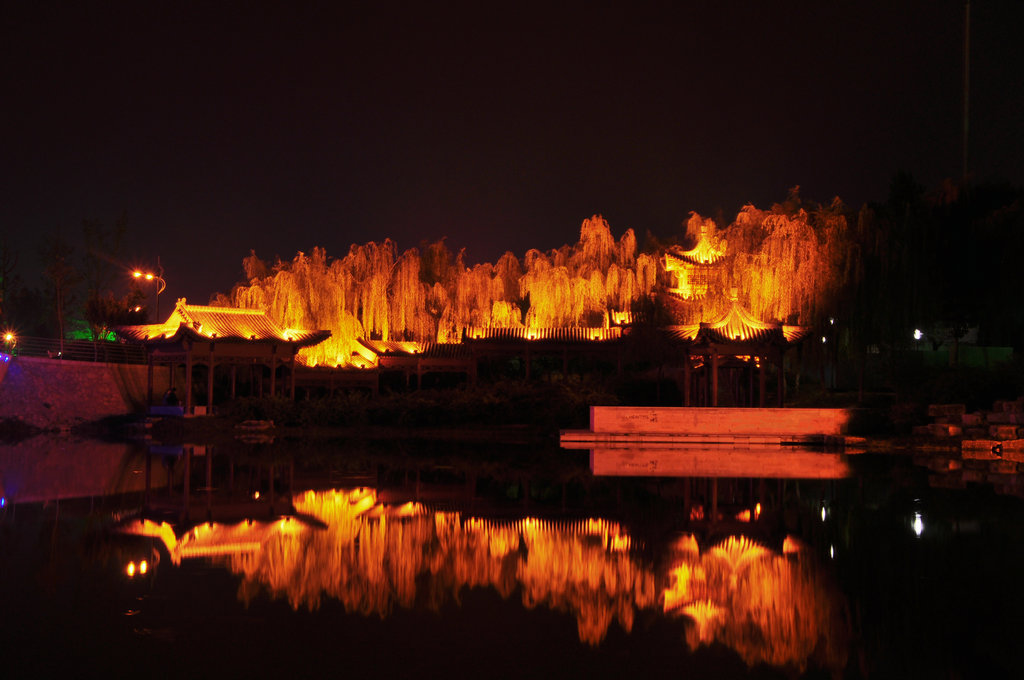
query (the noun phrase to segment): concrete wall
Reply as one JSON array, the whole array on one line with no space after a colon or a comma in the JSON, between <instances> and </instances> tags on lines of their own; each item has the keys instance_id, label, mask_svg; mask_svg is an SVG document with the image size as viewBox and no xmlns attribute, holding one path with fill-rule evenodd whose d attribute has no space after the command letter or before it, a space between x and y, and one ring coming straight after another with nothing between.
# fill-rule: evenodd
<instances>
[{"instance_id":1,"label":"concrete wall","mask_svg":"<svg viewBox=\"0 0 1024 680\"><path fill-rule=\"evenodd\" d=\"M615 407L593 406L591 410L591 431L598 433L634 433L688 435L838 435L844 432L850 416L846 409L784 408L670 407Z\"/></svg>"},{"instance_id":2,"label":"concrete wall","mask_svg":"<svg viewBox=\"0 0 1024 680\"><path fill-rule=\"evenodd\" d=\"M111 364L56 360L31 357L14 357L7 365L6 373L0 380L0 419L17 419L35 427L47 429L64 429L106 417L145 411L147 366L141 365ZM165 369L154 371L154 398L159 399L167 387L169 372Z\"/></svg>"}]
</instances>

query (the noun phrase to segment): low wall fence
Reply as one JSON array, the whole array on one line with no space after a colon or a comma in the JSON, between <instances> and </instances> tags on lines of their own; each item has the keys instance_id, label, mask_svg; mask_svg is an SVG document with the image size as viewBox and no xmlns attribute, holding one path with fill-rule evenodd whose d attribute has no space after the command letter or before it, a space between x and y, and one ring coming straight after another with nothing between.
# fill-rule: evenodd
<instances>
[{"instance_id":1,"label":"low wall fence","mask_svg":"<svg viewBox=\"0 0 1024 680\"><path fill-rule=\"evenodd\" d=\"M147 364L146 349L141 345L106 341L66 340L62 343L59 339L19 336L16 342L0 346L0 351L13 356L37 357L63 360L127 364Z\"/></svg>"}]
</instances>

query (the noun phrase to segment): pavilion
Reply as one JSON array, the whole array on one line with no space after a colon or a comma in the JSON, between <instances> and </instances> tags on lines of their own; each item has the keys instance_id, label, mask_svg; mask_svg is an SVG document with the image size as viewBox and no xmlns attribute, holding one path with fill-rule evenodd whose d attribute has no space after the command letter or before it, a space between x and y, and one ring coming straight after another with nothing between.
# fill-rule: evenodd
<instances>
[{"instance_id":1,"label":"pavilion","mask_svg":"<svg viewBox=\"0 0 1024 680\"><path fill-rule=\"evenodd\" d=\"M237 368L242 366L258 373L258 383L262 395L263 367L269 368L270 394L277 394L277 374L279 365L287 365L289 381L288 394L293 399L295 394L296 356L300 349L318 344L331 336L330 330L311 330L283 329L262 310L190 305L182 297L164 323L117 327L114 332L124 340L144 345L147 357L147 395L149 404L153 403L153 375L156 364L170 367L170 385L174 386L175 367L184 363L185 386L183 404L185 413L194 413L192 387L194 367L198 364L207 366L207 409L212 408L215 367L229 366L231 374L231 396L235 397Z\"/></svg>"},{"instance_id":2,"label":"pavilion","mask_svg":"<svg viewBox=\"0 0 1024 680\"><path fill-rule=\"evenodd\" d=\"M811 332L808 327L759 320L734 299L728 312L717 321L668 327L664 330L670 337L684 346L684 406L698 405L718 406L720 374L722 369L733 369L733 375L747 378L746 400L750 406L754 406L754 370L758 373L757 406L766 406L767 364L772 362L777 368L777 405L782 407L784 394L784 380L783 361L785 352L805 338ZM694 384L693 373L698 372L698 382ZM740 381L734 381L737 388L741 388Z\"/></svg>"}]
</instances>

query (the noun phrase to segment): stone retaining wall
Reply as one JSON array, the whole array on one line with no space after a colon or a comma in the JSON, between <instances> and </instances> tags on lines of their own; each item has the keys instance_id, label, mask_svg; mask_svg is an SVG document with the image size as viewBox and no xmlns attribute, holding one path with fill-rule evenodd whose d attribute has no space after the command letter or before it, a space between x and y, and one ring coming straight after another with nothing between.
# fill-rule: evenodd
<instances>
[{"instance_id":1,"label":"stone retaining wall","mask_svg":"<svg viewBox=\"0 0 1024 680\"><path fill-rule=\"evenodd\" d=\"M108 417L144 411L146 396L147 367L143 365L113 364L55 360L30 357L15 357L8 363L6 373L0 381L0 419L16 419L37 428L65 430L80 424ZM154 395L158 398L167 387L168 376L166 371L154 371Z\"/></svg>"}]
</instances>

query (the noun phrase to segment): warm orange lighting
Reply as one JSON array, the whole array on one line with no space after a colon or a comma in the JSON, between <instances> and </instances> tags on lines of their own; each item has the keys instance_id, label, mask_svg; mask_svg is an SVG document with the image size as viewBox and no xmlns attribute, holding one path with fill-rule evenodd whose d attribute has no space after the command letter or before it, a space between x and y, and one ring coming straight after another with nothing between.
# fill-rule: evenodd
<instances>
[{"instance_id":1,"label":"warm orange lighting","mask_svg":"<svg viewBox=\"0 0 1024 680\"><path fill-rule=\"evenodd\" d=\"M139 563L139 570L138 570L141 575L145 575L148 570L148 562L144 560Z\"/></svg>"},{"instance_id":2,"label":"warm orange lighting","mask_svg":"<svg viewBox=\"0 0 1024 680\"><path fill-rule=\"evenodd\" d=\"M4 335L4 341L8 343L12 343L15 339L15 335L11 332L6 332Z\"/></svg>"},{"instance_id":3,"label":"warm orange lighting","mask_svg":"<svg viewBox=\"0 0 1024 680\"><path fill-rule=\"evenodd\" d=\"M134 560L127 565L126 570L127 576L130 578L134 577L136 573L136 565Z\"/></svg>"},{"instance_id":4,"label":"warm orange lighting","mask_svg":"<svg viewBox=\"0 0 1024 680\"><path fill-rule=\"evenodd\" d=\"M687 234L695 244L691 250L672 249L656 254L638 252L635 234L630 230L615 240L606 221L598 215L582 222L577 242L552 251L529 250L521 259L508 252L498 262L469 266L439 243L401 253L393 241L353 245L344 256L331 259L322 247L271 268L253 255L245 261L247 281L217 303L264 311L280 326L331 330L330 339L298 351L302 363L365 368L377 367L377 356L360 356L360 341L434 343L487 338L487 328L515 332L515 338L535 341L548 338L547 330L580 329L576 339L606 340L586 328L616 328L628 322L639 303L672 292L669 308L675 323L686 326L721 319L736 301L755 319L804 321L826 312L833 293L855 271L845 246L846 220L837 213L791 214L774 209L763 211L747 205L730 225L719 228L713 221L694 214L687 225ZM807 335L807 327L772 324L769 328L718 328L725 339L744 341L781 333L789 343ZM441 260L453 264L425 274Z\"/></svg>"},{"instance_id":5,"label":"warm orange lighting","mask_svg":"<svg viewBox=\"0 0 1024 680\"><path fill-rule=\"evenodd\" d=\"M397 608L410 608L424 599L423 583L430 583L428 598L434 607L442 607L465 588L492 587L504 598L519 596L527 608L545 607L574 616L581 642L597 645L614 623L629 633L638 611L658 609L670 616L685 616L693 621L686 638L691 647L719 642L732 648L751 666L762 663L802 669L812 655L830 666L845 667L845 627L842 601L817 573L813 554L794 554L788 537L781 555L746 537L732 536L702 552L693 534L683 534L671 543L667 567L660 578L628 547L633 542L623 526L601 518L562 521L528 517L511 521L464 517L459 512L430 512L417 503L381 504L374 488L302 492L291 499L299 514L323 522L320 528L290 516L270 522L247 520L234 525L203 523L176 538L168 525L142 520L126 526L127 533L161 537L174 564L197 558L220 561L241 577L238 596L246 604L262 593L289 601L291 608L316 610L327 597L340 603L346 611L384 618ZM129 575L146 573L147 563L133 563L126 568Z\"/></svg>"},{"instance_id":6,"label":"warm orange lighting","mask_svg":"<svg viewBox=\"0 0 1024 680\"><path fill-rule=\"evenodd\" d=\"M424 576L441 583L451 583L453 595L464 587L492 586L506 598L521 591L525 607L542 606L573 613L582 642L598 645L613 622L630 631L635 611L657 605L653 573L641 566L630 549L632 540L620 525L598 518L565 522L528 517L512 524L478 518L462 518L458 512L428 512L416 502L393 506L379 502L373 488L321 492L307 492L292 498L298 512L325 522L322 530L288 517L272 522L245 521L235 525L208 523L195 526L179 538L164 535L167 526L141 520L123 528L127 533L162 536L174 564L197 558L223 560L244 578L238 594L246 602L261 588L287 599L294 608L317 608L323 596L339 600L348 611L385 616L395 607L412 608Z\"/></svg>"},{"instance_id":7,"label":"warm orange lighting","mask_svg":"<svg viewBox=\"0 0 1024 680\"><path fill-rule=\"evenodd\" d=\"M724 644L736 650L749 666L765 663L777 666L792 666L801 671L812 656L830 667L841 669L845 667L848 629L843 623L846 619L842 598L819 577L814 563L789 554L778 554L745 537L732 536L702 554L692 550L679 551L668 570L666 587L661 597L665 614L685 616L693 621L693 627L687 630L686 640L691 649L714 643ZM784 549L793 550L788 537Z\"/></svg>"}]
</instances>

